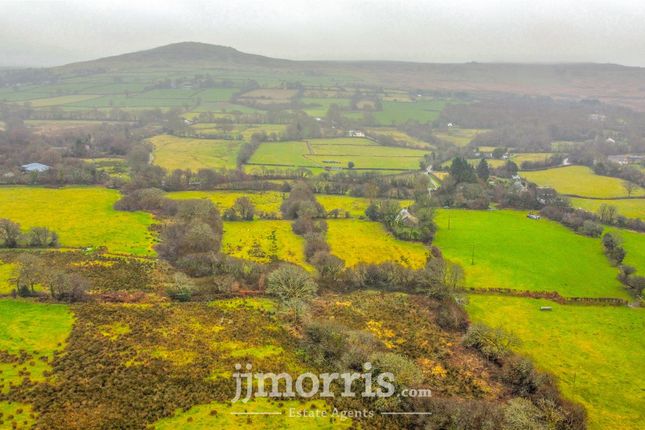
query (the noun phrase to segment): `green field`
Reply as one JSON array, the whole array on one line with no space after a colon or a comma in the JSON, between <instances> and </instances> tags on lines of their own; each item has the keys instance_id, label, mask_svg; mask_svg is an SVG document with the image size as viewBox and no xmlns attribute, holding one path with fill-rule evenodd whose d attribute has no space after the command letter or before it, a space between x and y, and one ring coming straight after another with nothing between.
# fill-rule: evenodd
<instances>
[{"instance_id":1,"label":"green field","mask_svg":"<svg viewBox=\"0 0 645 430\"><path fill-rule=\"evenodd\" d=\"M308 267L304 256L304 249L305 243L303 238L293 233L290 221L274 220L258 220L252 221L224 222L224 233L222 243L222 250L227 254L237 257L263 263L276 259L297 264Z\"/></svg>"},{"instance_id":2,"label":"green field","mask_svg":"<svg viewBox=\"0 0 645 430\"><path fill-rule=\"evenodd\" d=\"M368 129L368 133L388 136L398 141L405 142L407 145L412 146L419 148L426 149L433 148L433 145L429 143L419 139L413 137L395 128L387 127L374 127Z\"/></svg>"},{"instance_id":3,"label":"green field","mask_svg":"<svg viewBox=\"0 0 645 430\"><path fill-rule=\"evenodd\" d=\"M538 367L555 375L565 396L581 403L588 410L590 429L595 430L613 429L630 430L642 429L645 425L645 405L643 367L645 360L645 310L636 308L616 307L565 306L550 301L519 298L470 295L467 309L473 320L485 323L493 327L501 327L513 333L522 341L517 351L532 358ZM540 311L540 306L552 306L553 312Z\"/></svg>"},{"instance_id":4,"label":"green field","mask_svg":"<svg viewBox=\"0 0 645 430\"><path fill-rule=\"evenodd\" d=\"M628 294L616 278L618 271L608 263L599 240L580 235L553 221L542 219L537 221L526 218L526 212L505 210L486 211L446 210L438 210L436 221L439 228L434 242L448 259L458 262L465 270L467 287L480 288L504 288L535 291L556 291L564 296L597 297L616 297L627 298Z\"/></svg>"},{"instance_id":5,"label":"green field","mask_svg":"<svg viewBox=\"0 0 645 430\"><path fill-rule=\"evenodd\" d=\"M365 217L365 212L372 200L365 198L355 197L340 195L334 195L316 194L316 200L324 207L327 212L338 209L340 217L344 216L346 212L353 218ZM408 207L415 203L413 200L401 200L400 203L401 207Z\"/></svg>"},{"instance_id":6,"label":"green field","mask_svg":"<svg viewBox=\"0 0 645 430\"><path fill-rule=\"evenodd\" d=\"M353 266L361 262L368 263L374 263L393 262L402 264L409 267L418 268L423 267L426 261L427 249L423 244L416 242L409 242L398 240L388 232L381 223L351 219L327 220L328 227L327 240L333 254L344 260L347 266Z\"/></svg>"},{"instance_id":7,"label":"green field","mask_svg":"<svg viewBox=\"0 0 645 430\"><path fill-rule=\"evenodd\" d=\"M421 123L425 123L433 121L438 118L446 103L444 100L421 100L417 101L406 102L390 101L382 101L382 110L373 113L374 117L380 125L388 125L405 123L409 121L417 121Z\"/></svg>"},{"instance_id":8,"label":"green field","mask_svg":"<svg viewBox=\"0 0 645 430\"><path fill-rule=\"evenodd\" d=\"M257 212L275 213L278 217L280 214L280 208L283 198L286 194L280 192L270 191L263 192L247 191L183 191L167 193L167 196L172 199L182 200L187 199L199 199L206 198L213 202L218 209L222 212L232 207L237 199L241 197L247 197L254 205Z\"/></svg>"},{"instance_id":9,"label":"green field","mask_svg":"<svg viewBox=\"0 0 645 430\"><path fill-rule=\"evenodd\" d=\"M626 256L623 263L632 266L636 268L641 276L645 276L645 233L641 233L629 230L610 227L606 229L606 232L610 232L620 237L622 241L622 245L626 252Z\"/></svg>"},{"instance_id":10,"label":"green field","mask_svg":"<svg viewBox=\"0 0 645 430\"><path fill-rule=\"evenodd\" d=\"M190 138L184 138L167 135L161 135L148 139L154 146L154 163L170 171L177 169L190 169L194 171L201 169L228 168L235 169L237 161L237 153L241 143L234 140L198 139Z\"/></svg>"},{"instance_id":11,"label":"green field","mask_svg":"<svg viewBox=\"0 0 645 430\"><path fill-rule=\"evenodd\" d=\"M369 140L360 138L340 138L338 139L311 139L304 141L278 142L268 142L262 144L250 159L250 163L260 165L283 165L297 167L313 167L346 168L350 161L354 163L356 169L418 170L420 161L427 151L404 148L381 146Z\"/></svg>"},{"instance_id":12,"label":"green field","mask_svg":"<svg viewBox=\"0 0 645 430\"><path fill-rule=\"evenodd\" d=\"M575 198L571 198L570 201L572 207L579 208L595 213L599 209L601 205L605 204L609 206L613 206L617 208L618 214L630 218L636 218L645 219L645 199L631 199L609 200Z\"/></svg>"},{"instance_id":13,"label":"green field","mask_svg":"<svg viewBox=\"0 0 645 430\"><path fill-rule=\"evenodd\" d=\"M522 162L544 162L548 161L549 157L553 155L553 153L548 152L546 153L519 153L511 155L511 160L517 164L520 168Z\"/></svg>"},{"instance_id":14,"label":"green field","mask_svg":"<svg viewBox=\"0 0 645 430\"><path fill-rule=\"evenodd\" d=\"M96 95L69 95L67 96L62 96L47 98L30 100L29 102L31 106L36 108L41 107L46 107L73 104L78 102L82 102L87 100L91 100L100 97Z\"/></svg>"},{"instance_id":15,"label":"green field","mask_svg":"<svg viewBox=\"0 0 645 430\"><path fill-rule=\"evenodd\" d=\"M15 287L14 284L11 280L13 278L13 274L16 267L15 264L5 263L0 260L0 294L10 294Z\"/></svg>"},{"instance_id":16,"label":"green field","mask_svg":"<svg viewBox=\"0 0 645 430\"><path fill-rule=\"evenodd\" d=\"M325 98L320 98L306 97L301 99L301 103L307 106L302 110L310 116L315 117L325 117L331 105L336 105L342 108L346 108L349 107L349 99L333 97Z\"/></svg>"},{"instance_id":17,"label":"green field","mask_svg":"<svg viewBox=\"0 0 645 430\"><path fill-rule=\"evenodd\" d=\"M460 147L464 147L468 145L478 134L486 132L488 130L478 129L469 129L451 128L444 131L439 131L433 132L434 136L442 140Z\"/></svg>"},{"instance_id":18,"label":"green field","mask_svg":"<svg viewBox=\"0 0 645 430\"><path fill-rule=\"evenodd\" d=\"M47 363L52 357L54 351L61 349L71 329L73 318L66 305L48 304L40 304L27 301L10 299L0 299L0 350L13 356L18 355L23 351L30 355L30 360L22 364L14 364L10 362L4 362L0 358L0 392L8 392L10 382L18 386L24 378L19 372L23 372L35 381L41 381L45 379L43 373L51 367ZM48 360L41 360L40 357L46 357Z\"/></svg>"},{"instance_id":19,"label":"green field","mask_svg":"<svg viewBox=\"0 0 645 430\"><path fill-rule=\"evenodd\" d=\"M151 214L140 212L123 212L114 210L113 205L120 197L119 191L96 187L69 187L58 189L52 189L40 187L0 187L0 218L8 218L20 224L25 229L36 226L44 226L54 230L59 234L62 246L76 247L105 246L112 252L125 253L137 255L152 255L153 235L147 228L154 222Z\"/></svg>"},{"instance_id":20,"label":"green field","mask_svg":"<svg viewBox=\"0 0 645 430\"><path fill-rule=\"evenodd\" d=\"M540 186L546 186L551 187L562 194L601 198L608 197L627 197L627 192L623 185L623 180L616 178L596 175L589 167L583 166L567 166L569 167L556 168L538 171L524 172L521 175L528 180L535 183ZM645 190L638 188L631 194L634 196L645 194Z\"/></svg>"}]
</instances>

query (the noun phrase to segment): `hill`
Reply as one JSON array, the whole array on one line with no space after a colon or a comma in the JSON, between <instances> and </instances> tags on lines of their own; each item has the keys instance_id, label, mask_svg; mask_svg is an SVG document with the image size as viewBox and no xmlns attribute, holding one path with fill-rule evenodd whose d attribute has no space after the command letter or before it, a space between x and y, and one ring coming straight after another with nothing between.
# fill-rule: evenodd
<instances>
[{"instance_id":1,"label":"hill","mask_svg":"<svg viewBox=\"0 0 645 430\"><path fill-rule=\"evenodd\" d=\"M596 99L645 111L645 69L611 64L580 63L574 64L533 64L487 63L439 64L386 61L296 61L272 58L260 55L244 53L230 47L194 42L181 42L151 49L62 66L50 70L58 75L98 74L117 71L154 68L158 71L165 69L185 69L199 71L217 68L240 70L243 74L248 68L290 72L287 79L305 80L309 77L326 77L338 82L342 78L345 82L359 81L365 84L380 85L396 82L403 88L411 90L428 90L484 93L488 92Z\"/></svg>"}]
</instances>

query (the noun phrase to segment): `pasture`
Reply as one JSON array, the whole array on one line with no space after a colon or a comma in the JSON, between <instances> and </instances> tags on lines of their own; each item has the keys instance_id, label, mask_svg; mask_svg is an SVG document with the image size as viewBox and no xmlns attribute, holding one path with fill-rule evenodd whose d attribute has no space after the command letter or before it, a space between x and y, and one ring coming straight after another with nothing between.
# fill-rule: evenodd
<instances>
[{"instance_id":1,"label":"pasture","mask_svg":"<svg viewBox=\"0 0 645 430\"><path fill-rule=\"evenodd\" d=\"M359 263L381 263L390 261L414 268L422 268L425 264L428 251L423 244L416 242L408 242L399 240L390 234L381 223L351 219L340 219L336 220L327 220L328 227L327 240L333 254L344 260L347 266L353 266Z\"/></svg>"},{"instance_id":2,"label":"pasture","mask_svg":"<svg viewBox=\"0 0 645 430\"><path fill-rule=\"evenodd\" d=\"M605 204L607 205L616 207L618 214L630 218L636 218L645 219L645 199L629 199L609 200L574 198L570 198L570 205L575 208L581 208L593 213L597 212L601 205Z\"/></svg>"},{"instance_id":3,"label":"pasture","mask_svg":"<svg viewBox=\"0 0 645 430\"><path fill-rule=\"evenodd\" d=\"M478 134L486 132L488 130L478 129L468 129L455 128L451 128L441 131L436 131L432 134L439 139L460 147L464 147L470 144L471 142Z\"/></svg>"},{"instance_id":4,"label":"pasture","mask_svg":"<svg viewBox=\"0 0 645 430\"><path fill-rule=\"evenodd\" d=\"M482 322L492 327L501 327L517 336L521 341L517 351L533 359L538 367L555 375L565 396L584 405L589 415L589 429L600 430L612 428L630 430L642 429L644 423L645 397L643 393L643 363L645 359L645 313L643 309L622 307L601 307L561 305L550 301L508 297L470 295L467 310L474 322ZM550 306L554 309L550 312L540 311L540 306Z\"/></svg>"},{"instance_id":5,"label":"pasture","mask_svg":"<svg viewBox=\"0 0 645 430\"><path fill-rule=\"evenodd\" d=\"M537 171L528 171L520 173L524 178L541 186L552 187L561 194L588 197L604 198L609 197L626 197L627 193L621 179L605 176L596 175L589 167L583 166L569 166L567 167L555 168ZM631 194L634 196L645 194L645 190L639 187Z\"/></svg>"},{"instance_id":6,"label":"pasture","mask_svg":"<svg viewBox=\"0 0 645 430\"><path fill-rule=\"evenodd\" d=\"M224 232L222 242L222 251L228 255L262 263L279 260L300 265L308 268L304 255L304 249L305 243L303 238L293 233L290 221L274 220L224 222Z\"/></svg>"},{"instance_id":7,"label":"pasture","mask_svg":"<svg viewBox=\"0 0 645 430\"><path fill-rule=\"evenodd\" d=\"M14 275L14 270L16 269L16 265L11 263L6 263L0 260L0 295L6 295L10 294L15 287L14 283L11 281Z\"/></svg>"},{"instance_id":8,"label":"pasture","mask_svg":"<svg viewBox=\"0 0 645 430\"><path fill-rule=\"evenodd\" d=\"M437 212L436 220L438 229L434 242L442 251L445 257L462 265L465 272L467 286L477 288L507 288L517 290L542 291L556 291L564 296L628 298L628 294L616 278L618 269L611 267L604 254L599 240L576 234L560 224L546 219L534 220L526 218L526 212L506 210L480 211L456 210L441 210Z\"/></svg>"},{"instance_id":9,"label":"pasture","mask_svg":"<svg viewBox=\"0 0 645 430\"><path fill-rule=\"evenodd\" d=\"M417 121L421 123L433 122L439 115L447 103L443 100L436 100L422 100L401 102L399 101L382 101L382 110L373 112L373 116L380 125L386 126L405 123L409 121Z\"/></svg>"},{"instance_id":10,"label":"pasture","mask_svg":"<svg viewBox=\"0 0 645 430\"><path fill-rule=\"evenodd\" d=\"M354 163L354 169L405 170L418 170L420 161L427 151L413 149L383 146L366 139L358 138L340 138L336 139L310 139L303 141L277 142L266 142L262 144L250 159L250 164L265 165L279 165L295 167L342 168L347 168L349 162Z\"/></svg>"},{"instance_id":11,"label":"pasture","mask_svg":"<svg viewBox=\"0 0 645 430\"><path fill-rule=\"evenodd\" d=\"M209 199L222 213L227 209L232 207L237 199L241 197L247 197L254 205L257 212L273 213L280 216L280 207L286 194L280 192L270 191L261 192L251 191L181 191L167 193L168 198L180 200L191 199Z\"/></svg>"},{"instance_id":12,"label":"pasture","mask_svg":"<svg viewBox=\"0 0 645 430\"><path fill-rule=\"evenodd\" d=\"M73 322L73 317L66 305L50 304L41 304L27 301L11 299L0 299L0 351L8 355L0 359L0 392L6 393L9 389L9 384L19 385L27 375L34 381L42 381L46 379L44 372L51 369L48 363L53 357L54 351L61 351L64 343L70 332ZM21 363L14 362L9 358L20 355L21 350L29 355L29 360Z\"/></svg>"},{"instance_id":13,"label":"pasture","mask_svg":"<svg viewBox=\"0 0 645 430\"><path fill-rule=\"evenodd\" d=\"M236 168L238 150L241 145L240 141L228 140L184 138L167 135L158 135L147 140L154 146L153 163L170 171L177 169L190 169L194 171L204 168L228 168L232 169Z\"/></svg>"},{"instance_id":14,"label":"pasture","mask_svg":"<svg viewBox=\"0 0 645 430\"><path fill-rule=\"evenodd\" d=\"M368 133L371 134L388 136L398 141L405 142L407 145L421 149L429 149L434 148L432 144L411 136L395 128L387 127L374 127L368 129Z\"/></svg>"},{"instance_id":15,"label":"pasture","mask_svg":"<svg viewBox=\"0 0 645 430\"><path fill-rule=\"evenodd\" d=\"M347 212L351 218L365 217L365 211L371 203L372 199L339 195L332 195L316 194L316 200L324 207L327 212L338 210L340 216L344 216ZM400 203L401 207L408 207L415 203L413 200L401 200Z\"/></svg>"},{"instance_id":16,"label":"pasture","mask_svg":"<svg viewBox=\"0 0 645 430\"><path fill-rule=\"evenodd\" d=\"M62 246L74 247L105 246L112 252L140 255L151 255L154 238L148 227L154 222L150 213L117 211L112 207L120 197L119 191L96 187L69 187L58 189L39 187L0 187L0 218L7 218L19 223L23 229L38 226L45 226L57 232Z\"/></svg>"},{"instance_id":17,"label":"pasture","mask_svg":"<svg viewBox=\"0 0 645 430\"><path fill-rule=\"evenodd\" d=\"M609 232L619 237L626 252L626 256L623 263L629 265L637 269L637 270L641 276L645 276L645 233L611 227L607 227L604 232Z\"/></svg>"}]
</instances>

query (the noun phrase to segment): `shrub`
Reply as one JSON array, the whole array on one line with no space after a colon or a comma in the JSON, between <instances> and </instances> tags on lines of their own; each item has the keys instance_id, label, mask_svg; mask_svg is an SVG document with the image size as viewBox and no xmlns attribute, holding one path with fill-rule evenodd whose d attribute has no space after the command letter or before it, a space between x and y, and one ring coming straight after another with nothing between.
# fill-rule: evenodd
<instances>
[{"instance_id":1,"label":"shrub","mask_svg":"<svg viewBox=\"0 0 645 430\"><path fill-rule=\"evenodd\" d=\"M500 328L493 329L481 324L474 324L469 328L463 341L465 346L474 348L478 350L487 358L492 361L499 362L511 352L511 347L516 345L518 341L515 337L506 332Z\"/></svg>"},{"instance_id":2,"label":"shrub","mask_svg":"<svg viewBox=\"0 0 645 430\"><path fill-rule=\"evenodd\" d=\"M282 265L277 269L270 273L267 280L267 293L276 296L280 301L284 303L292 300L307 301L313 298L317 291L318 286L312 278L310 274L300 267L292 265Z\"/></svg>"}]
</instances>

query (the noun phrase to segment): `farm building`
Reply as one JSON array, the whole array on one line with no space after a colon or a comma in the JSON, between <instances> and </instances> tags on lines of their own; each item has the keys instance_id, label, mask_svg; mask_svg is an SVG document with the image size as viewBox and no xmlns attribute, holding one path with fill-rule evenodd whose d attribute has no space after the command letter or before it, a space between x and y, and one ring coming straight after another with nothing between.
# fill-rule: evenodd
<instances>
[{"instance_id":1,"label":"farm building","mask_svg":"<svg viewBox=\"0 0 645 430\"><path fill-rule=\"evenodd\" d=\"M24 172L31 173L35 172L38 173L42 173L47 171L51 169L51 167L47 165L39 163L30 163L21 166L21 170Z\"/></svg>"},{"instance_id":2,"label":"farm building","mask_svg":"<svg viewBox=\"0 0 645 430\"><path fill-rule=\"evenodd\" d=\"M396 223L401 223L408 226L412 226L417 225L419 221L418 220L415 216L410 213L407 208L403 208L399 213L396 218Z\"/></svg>"},{"instance_id":3,"label":"farm building","mask_svg":"<svg viewBox=\"0 0 645 430\"><path fill-rule=\"evenodd\" d=\"M357 130L349 130L348 132L348 136L351 137L365 137L365 133L361 131Z\"/></svg>"}]
</instances>

